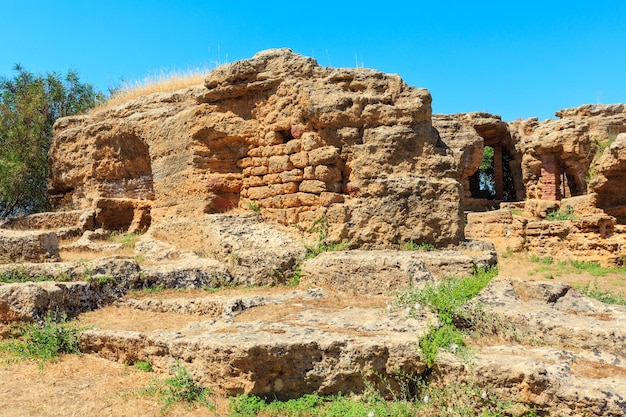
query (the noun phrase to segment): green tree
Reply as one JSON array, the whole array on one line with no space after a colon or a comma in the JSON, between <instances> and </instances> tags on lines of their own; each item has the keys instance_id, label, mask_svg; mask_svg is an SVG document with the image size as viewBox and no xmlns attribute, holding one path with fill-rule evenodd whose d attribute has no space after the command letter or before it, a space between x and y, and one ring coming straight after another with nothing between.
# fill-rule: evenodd
<instances>
[{"instance_id":1,"label":"green tree","mask_svg":"<svg viewBox=\"0 0 626 417\"><path fill-rule=\"evenodd\" d=\"M494 151L493 147L489 146L484 146L483 156L481 162L479 169L479 173L480 189L488 192L491 197L495 196L495 184L494 161Z\"/></svg>"},{"instance_id":2,"label":"green tree","mask_svg":"<svg viewBox=\"0 0 626 417\"><path fill-rule=\"evenodd\" d=\"M86 112L104 99L103 94L98 92L89 84L82 83L76 71L69 71L63 76L55 72L37 75L26 70L19 64L13 68L17 73L12 79L0 78L0 217L36 212L48 209L47 191L48 171L47 154L51 144L54 123L57 118Z\"/></svg>"}]
</instances>

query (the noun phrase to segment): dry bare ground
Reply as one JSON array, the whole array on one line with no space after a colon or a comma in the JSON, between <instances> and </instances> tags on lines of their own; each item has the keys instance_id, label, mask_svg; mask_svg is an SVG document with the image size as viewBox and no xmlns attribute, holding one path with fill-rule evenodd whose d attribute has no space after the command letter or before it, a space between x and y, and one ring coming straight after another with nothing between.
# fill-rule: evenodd
<instances>
[{"instance_id":1,"label":"dry bare ground","mask_svg":"<svg viewBox=\"0 0 626 417\"><path fill-rule=\"evenodd\" d=\"M41 370L36 362L7 363L7 357L0 357L0 416L159 416L163 405L153 397L137 394L157 379L165 379L168 375L156 372L148 373L123 364L115 363L90 355L67 355L54 362L48 363ZM504 258L500 257L500 276L514 276L535 280L553 279L574 284L584 284L597 280L599 288L623 292L626 282L626 275L613 273L600 277L595 277L586 272L569 271L537 262L531 262L528 256L514 254ZM111 306L98 311L85 314L79 319L83 325L95 325L101 328L144 330L180 327L191 321L198 320L197 316L168 313L160 313L135 311L131 316ZM180 404L170 407L165 414L169 416L228 416L228 398L211 396L210 401L217 406L214 411L201 406L190 409ZM196 290L186 292L172 291L158 293L159 298L190 297L207 295ZM328 294L328 299L318 307L344 306L349 300L338 295ZM369 304L382 307L381 298L362 297L355 301L361 306ZM281 315L276 311L257 311L267 319L281 320ZM581 363L578 372L583 373L595 372ZM230 288L225 293L238 290ZM275 289L263 290L271 293ZM545 277L557 274L551 278Z\"/></svg>"}]
</instances>

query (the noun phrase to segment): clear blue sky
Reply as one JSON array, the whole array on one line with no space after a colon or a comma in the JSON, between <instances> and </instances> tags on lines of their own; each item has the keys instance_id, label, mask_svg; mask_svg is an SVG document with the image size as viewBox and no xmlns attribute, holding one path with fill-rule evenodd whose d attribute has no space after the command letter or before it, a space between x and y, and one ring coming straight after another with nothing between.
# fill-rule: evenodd
<instances>
[{"instance_id":1,"label":"clear blue sky","mask_svg":"<svg viewBox=\"0 0 626 417\"><path fill-rule=\"evenodd\" d=\"M15 62L34 72L77 70L82 79L105 91L120 84L120 80L140 79L156 72L207 66L251 57L260 49L288 47L301 54L315 57L322 66L347 67L363 66L401 75L408 84L429 89L433 97L433 111L437 113L484 111L502 115L505 120L530 117L549 118L559 109L589 103L614 103L626 101L626 0L549 1L426 1L370 2L312 1L264 2L192 0L182 1L142 0L0 0L0 76L11 77Z\"/></svg>"}]
</instances>

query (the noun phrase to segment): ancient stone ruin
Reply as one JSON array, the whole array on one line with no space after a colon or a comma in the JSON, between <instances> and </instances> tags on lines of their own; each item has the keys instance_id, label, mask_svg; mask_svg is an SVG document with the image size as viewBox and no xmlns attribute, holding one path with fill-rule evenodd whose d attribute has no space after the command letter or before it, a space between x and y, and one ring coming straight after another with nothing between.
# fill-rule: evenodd
<instances>
[{"instance_id":1,"label":"ancient stone ruin","mask_svg":"<svg viewBox=\"0 0 626 417\"><path fill-rule=\"evenodd\" d=\"M0 284L0 336L11 322L41 320L49 310L75 317L92 310L94 323L112 310L128 319L124 328L92 328L81 335L81 351L124 363L147 360L162 371L182 359L196 380L227 394L251 393L285 399L312 392L329 394L364 391L363 370L390 377L397 369L414 375L428 372L416 346L437 319L431 311L415 316L418 305L401 311L349 304L360 297L372 297L384 305L394 291L409 286L419 287L450 275L462 277L497 262L497 252L522 251L558 259L585 259L617 266L626 262L626 111L623 105L588 105L556 112L560 120L522 120L507 122L487 112L433 116L429 91L408 86L400 77L366 69L328 69L287 49L262 51L250 59L221 66L208 75L204 84L171 93L157 93L57 121L50 153L50 199L56 211L7 220L0 224L0 275L29 282ZM618 415L626 411L624 338L626 309L589 300L565 283L530 283L513 277L499 277L477 297L490 312L536 338L542 346L499 345L481 347L471 368L450 353L442 353L434 373L453 381L475 377L554 415ZM126 291L145 288L212 288L241 285L277 285L298 278L298 290L226 295L208 293L201 297L133 298ZM598 376L574 372L579 363L613 367ZM188 315L188 323L175 327L158 321L167 314ZM111 238L116 234L134 233L138 240L129 247ZM335 244L344 250L309 256L321 246ZM404 244L421 245L437 251L400 251Z\"/></svg>"},{"instance_id":2,"label":"ancient stone ruin","mask_svg":"<svg viewBox=\"0 0 626 417\"><path fill-rule=\"evenodd\" d=\"M321 68L315 61L282 49L258 53L254 58L219 67L208 76L205 85L173 94L155 95L94 114L62 119L55 126L55 141L50 153L51 178L50 193L56 207L68 210L96 207L101 215L96 225L114 229L152 226L166 237L173 217L199 218L206 213L221 213L237 208L258 207L265 218L287 225L309 228L316 219L326 217L332 241L348 240L354 246L387 246L410 240L441 245L457 244L463 236L460 198L453 158L431 125L430 93L408 86L399 77L370 70Z\"/></svg>"}]
</instances>

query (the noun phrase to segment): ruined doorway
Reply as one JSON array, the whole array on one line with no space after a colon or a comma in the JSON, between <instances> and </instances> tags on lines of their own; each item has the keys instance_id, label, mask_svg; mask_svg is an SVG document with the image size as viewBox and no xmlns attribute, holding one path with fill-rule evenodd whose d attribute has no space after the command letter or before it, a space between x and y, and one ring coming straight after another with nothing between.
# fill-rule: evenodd
<instances>
[{"instance_id":1,"label":"ruined doorway","mask_svg":"<svg viewBox=\"0 0 626 417\"><path fill-rule=\"evenodd\" d=\"M516 201L516 196L514 178L511 168L511 164L513 159L509 153L498 144L492 146L488 145L484 146L481 163L477 171L470 178L470 189L472 198L505 201Z\"/></svg>"}]
</instances>

